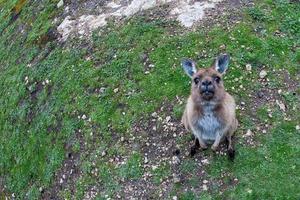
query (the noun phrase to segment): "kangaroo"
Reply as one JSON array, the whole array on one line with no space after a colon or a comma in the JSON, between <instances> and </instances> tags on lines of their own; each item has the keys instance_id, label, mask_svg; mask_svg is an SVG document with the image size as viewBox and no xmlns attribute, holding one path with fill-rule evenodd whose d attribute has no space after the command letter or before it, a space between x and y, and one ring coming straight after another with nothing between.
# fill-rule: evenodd
<instances>
[{"instance_id":1,"label":"kangaroo","mask_svg":"<svg viewBox=\"0 0 300 200\"><path fill-rule=\"evenodd\" d=\"M234 99L230 94L225 91L222 78L228 68L230 57L226 54L222 54L218 56L213 64L210 68L205 68L197 70L195 61L188 59L183 59L181 63L185 72L192 80L191 93L188 99L184 113L182 117L182 122L187 130L192 132L195 137L195 143L191 148L190 155L194 156L197 148L208 149L207 144L212 144L211 150L216 151L220 143L226 139L227 141L227 145L228 155L231 160L234 160L235 152L232 142L232 137L238 125L235 113L235 107L236 107Z\"/></svg>"}]
</instances>

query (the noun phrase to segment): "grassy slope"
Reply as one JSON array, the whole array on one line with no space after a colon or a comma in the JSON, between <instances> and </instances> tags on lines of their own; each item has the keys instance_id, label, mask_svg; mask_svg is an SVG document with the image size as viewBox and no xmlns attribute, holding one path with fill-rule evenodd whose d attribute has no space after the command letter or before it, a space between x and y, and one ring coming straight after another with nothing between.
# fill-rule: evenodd
<instances>
[{"instance_id":1,"label":"grassy slope","mask_svg":"<svg viewBox=\"0 0 300 200\"><path fill-rule=\"evenodd\" d=\"M100 181L103 185L105 194L113 195L118 186L118 180L122 177L139 179L144 170L139 165L142 155L138 152L131 155L125 149L113 143L114 134L127 137L130 133L130 127L138 119L151 113L166 99L171 101L177 96L188 96L189 83L179 66L179 60L183 57L199 57L199 66L206 66L211 63L211 58L218 54L220 45L226 44L227 50L232 56L231 71L226 77L225 83L229 91L240 101L252 102L248 95L261 86L257 80L260 65L266 65L271 87L277 89L283 85L282 79L276 76L281 68L290 72L293 79L299 74L300 51L299 4L289 4L284 1L266 1L259 3L255 9L248 10L246 20L229 31L217 28L205 33L198 31L179 36L171 36L165 26L171 26L163 21L146 22L142 19L134 19L120 29L113 26L99 34L93 36L91 50L83 48L60 47L56 42L43 43L41 38L45 36L57 11L55 1L45 0L39 3L27 2L17 20L9 25L11 7L15 6L17 1L0 1L1 12L0 17L0 84L0 175L7 187L6 192L17 194L21 199L27 194L31 199L40 196L39 187L47 188L53 180L53 175L65 158L66 146L70 146L74 152L79 151L81 144L76 136L80 129L86 144L86 149L92 149L81 155L81 167L83 174L78 180L76 197L80 198L87 187ZM260 122L267 120L272 127L267 135L256 138L262 145L254 148L239 144L236 162L232 165L223 157L216 157L208 169L210 179L218 181L221 173L226 172L238 178L239 182L235 187L228 187L223 195L233 199L294 199L299 197L299 152L299 133L294 129L300 116L291 108L300 109L297 104L299 89L295 97L285 90L284 95L291 121L284 121L279 109L274 109L274 116L271 120L261 112ZM112 156L117 154L130 157L127 165L120 167L111 166L105 162ZM254 129L249 111L238 113L241 124L240 133L248 128ZM108 156L97 158L96 165L101 170L98 177L91 176L91 162L108 146ZM146 75L140 56L146 52L155 67ZM206 196L206 198L219 196L219 188L214 186ZM254 68L251 74L245 73L244 66L250 62ZM184 199L193 198L199 194L188 193L179 195ZM166 166L157 174L162 175L170 173ZM280 37L273 34L278 29L286 36ZM83 46L87 42L73 40L74 44ZM102 94L94 90L102 87L107 88ZM84 114L92 121L77 119ZM70 194L67 190L60 194L67 198ZM207 58L201 55L201 50L206 50ZM178 113L172 115L179 116L183 109L179 106ZM16 31L23 27L25 32ZM134 90L129 97L125 94ZM51 80L48 84L42 85L47 80ZM115 88L119 89L119 93L114 93ZM122 104L127 105L120 110ZM242 77L240 81L233 80ZM240 89L241 83L245 89Z\"/></svg>"}]
</instances>

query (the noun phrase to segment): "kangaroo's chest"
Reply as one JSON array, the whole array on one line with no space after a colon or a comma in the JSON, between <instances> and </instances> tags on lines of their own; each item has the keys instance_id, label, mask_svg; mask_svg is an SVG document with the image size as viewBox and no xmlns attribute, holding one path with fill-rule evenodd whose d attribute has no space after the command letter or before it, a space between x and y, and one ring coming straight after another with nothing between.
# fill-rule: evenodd
<instances>
[{"instance_id":1,"label":"kangaroo's chest","mask_svg":"<svg viewBox=\"0 0 300 200\"><path fill-rule=\"evenodd\" d=\"M214 141L217 135L221 131L222 127L222 126L219 120L211 108L207 108L206 110L205 108L203 115L198 119L197 124L199 131L200 129L201 137L202 139L208 141Z\"/></svg>"}]
</instances>

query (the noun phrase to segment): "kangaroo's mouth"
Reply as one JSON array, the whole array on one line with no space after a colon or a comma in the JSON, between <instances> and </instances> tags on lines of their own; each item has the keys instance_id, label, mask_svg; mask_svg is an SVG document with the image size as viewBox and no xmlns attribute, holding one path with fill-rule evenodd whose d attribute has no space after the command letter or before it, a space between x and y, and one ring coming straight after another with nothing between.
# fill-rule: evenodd
<instances>
[{"instance_id":1,"label":"kangaroo's mouth","mask_svg":"<svg viewBox=\"0 0 300 200\"><path fill-rule=\"evenodd\" d=\"M205 91L201 91L202 98L206 100L211 100L212 99L214 95L214 91L206 90Z\"/></svg>"}]
</instances>

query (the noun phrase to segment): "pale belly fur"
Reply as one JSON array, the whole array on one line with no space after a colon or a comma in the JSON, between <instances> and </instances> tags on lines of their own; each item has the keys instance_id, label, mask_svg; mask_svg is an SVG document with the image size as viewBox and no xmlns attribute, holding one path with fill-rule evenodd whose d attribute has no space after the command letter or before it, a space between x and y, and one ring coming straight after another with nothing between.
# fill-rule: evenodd
<instances>
[{"instance_id":1,"label":"pale belly fur","mask_svg":"<svg viewBox=\"0 0 300 200\"><path fill-rule=\"evenodd\" d=\"M219 122L218 118L214 116L213 112L210 112L210 110L206 110L207 112L197 121L196 125L199 131L198 134L199 134L198 137L199 137L207 143L211 143L214 141L215 141L217 134L223 134L222 131L223 128L221 123Z\"/></svg>"}]
</instances>

